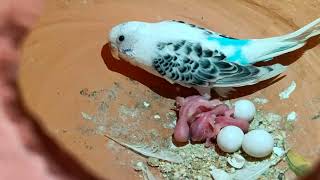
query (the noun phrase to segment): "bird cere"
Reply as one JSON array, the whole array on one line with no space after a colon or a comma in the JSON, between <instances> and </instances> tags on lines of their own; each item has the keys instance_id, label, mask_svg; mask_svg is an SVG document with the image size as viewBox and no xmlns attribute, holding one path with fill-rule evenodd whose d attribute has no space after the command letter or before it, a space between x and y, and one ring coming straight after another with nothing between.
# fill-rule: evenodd
<instances>
[{"instance_id":1,"label":"bird cere","mask_svg":"<svg viewBox=\"0 0 320 180\"><path fill-rule=\"evenodd\" d=\"M248 155L255 158L264 158L270 156L275 148L280 149L276 144L278 137L274 137L270 132L258 126L255 130L251 128L258 111L251 101L244 99L236 101L232 107L217 99L211 99L211 90L215 90L219 96L226 97L234 88L257 84L262 81L275 78L286 70L286 66L279 64L264 66L256 66L255 63L269 61L278 56L298 49L305 45L308 39L320 34L320 18L296 31L282 36L260 39L236 39L186 22L173 20L154 23L140 22L135 21L123 23L112 28L109 37L111 51L114 58L124 60L147 71L152 74L165 79L169 82L179 84L183 86L195 88L201 94L188 97L176 97L176 108L178 119L173 134L173 138L177 143L198 142L204 142L206 147L213 147L216 143L219 149L227 153L237 153L240 149ZM235 154L236 160L241 161L240 165L229 159L229 164L235 164L234 168L242 168L245 160L242 156Z\"/></svg>"}]
</instances>

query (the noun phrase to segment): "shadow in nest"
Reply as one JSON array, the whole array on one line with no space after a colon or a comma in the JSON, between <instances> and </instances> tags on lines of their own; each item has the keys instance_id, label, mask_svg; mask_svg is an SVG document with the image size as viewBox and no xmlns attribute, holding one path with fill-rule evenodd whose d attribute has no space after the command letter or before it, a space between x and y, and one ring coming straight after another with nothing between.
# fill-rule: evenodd
<instances>
[{"instance_id":1,"label":"shadow in nest","mask_svg":"<svg viewBox=\"0 0 320 180\"><path fill-rule=\"evenodd\" d=\"M123 60L117 60L113 58L111 52L109 48L109 43L103 46L101 51L101 55L105 63L109 70L117 72L141 83L148 87L153 91L163 97L174 99L178 96L184 97L194 95L198 95L198 93L195 89L191 88L187 88L177 84L172 84L168 82L164 79L151 74L146 71L127 62ZM260 66L269 65L279 63L287 66L295 62L302 56L304 52L316 46L320 42L320 38L314 37L309 40L305 46L297 50L280 56L275 58L271 61L258 63L255 65ZM254 85L237 88L235 88L235 91L230 93L227 98L219 98L225 100L228 99L233 99L249 95L255 92L265 88L281 80L284 76L278 77L264 81ZM212 98L218 98L220 97L212 90Z\"/></svg>"}]
</instances>

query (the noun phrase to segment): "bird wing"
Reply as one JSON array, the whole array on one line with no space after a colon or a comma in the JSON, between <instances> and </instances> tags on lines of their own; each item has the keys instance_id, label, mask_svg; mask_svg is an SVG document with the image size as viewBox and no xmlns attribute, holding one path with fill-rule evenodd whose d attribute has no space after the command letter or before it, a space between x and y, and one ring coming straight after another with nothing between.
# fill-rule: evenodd
<instances>
[{"instance_id":1,"label":"bird wing","mask_svg":"<svg viewBox=\"0 0 320 180\"><path fill-rule=\"evenodd\" d=\"M216 87L236 87L250 85L273 77L284 71L285 67L278 64L270 66L258 67L251 65L242 65L227 61L228 57L218 49L209 49L205 47L202 47L201 43L195 43L183 40L172 42L159 42L157 45L156 55L153 59L153 68L161 75L171 81L189 86Z\"/></svg>"}]
</instances>

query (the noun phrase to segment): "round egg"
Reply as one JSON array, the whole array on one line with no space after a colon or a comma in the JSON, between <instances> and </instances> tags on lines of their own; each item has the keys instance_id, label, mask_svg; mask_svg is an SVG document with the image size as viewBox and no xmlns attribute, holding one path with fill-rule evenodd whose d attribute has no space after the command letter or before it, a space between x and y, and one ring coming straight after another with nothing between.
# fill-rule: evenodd
<instances>
[{"instance_id":1,"label":"round egg","mask_svg":"<svg viewBox=\"0 0 320 180\"><path fill-rule=\"evenodd\" d=\"M272 136L271 135L271 134L264 130L260 129L256 130L253 130L244 135L244 138L242 144L242 149L249 155L253 157L260 158L268 156L273 150L274 141Z\"/></svg>"},{"instance_id":2,"label":"round egg","mask_svg":"<svg viewBox=\"0 0 320 180\"><path fill-rule=\"evenodd\" d=\"M239 149L240 149L244 136L244 134L242 130L238 127L234 126L226 126L220 131L217 137L217 143L220 149L225 152L229 152L229 153L237 151Z\"/></svg>"},{"instance_id":3,"label":"round egg","mask_svg":"<svg viewBox=\"0 0 320 180\"><path fill-rule=\"evenodd\" d=\"M247 100L239 100L235 102L234 107L235 108L234 117L237 118L250 121L253 119L256 112L256 110L255 106L251 101Z\"/></svg>"}]
</instances>

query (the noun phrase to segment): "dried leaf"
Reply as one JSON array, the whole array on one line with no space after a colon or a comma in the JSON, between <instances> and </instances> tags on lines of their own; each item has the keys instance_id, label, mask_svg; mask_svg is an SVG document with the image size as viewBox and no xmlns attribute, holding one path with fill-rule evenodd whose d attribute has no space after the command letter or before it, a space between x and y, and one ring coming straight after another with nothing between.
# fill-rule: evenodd
<instances>
[{"instance_id":1,"label":"dried leaf","mask_svg":"<svg viewBox=\"0 0 320 180\"><path fill-rule=\"evenodd\" d=\"M287 161L290 169L298 176L302 176L307 173L310 169L311 167L311 163L306 160L299 154L295 152L291 151L289 151L287 155Z\"/></svg>"},{"instance_id":2,"label":"dried leaf","mask_svg":"<svg viewBox=\"0 0 320 180\"><path fill-rule=\"evenodd\" d=\"M107 135L104 135L108 138L125 147L141 155L148 157L152 157L170 162L177 163L182 163L183 161L181 157L177 154L173 152L166 150L162 150L158 148L147 146L149 145L133 145L122 142L119 140L117 140L117 139Z\"/></svg>"}]
</instances>

